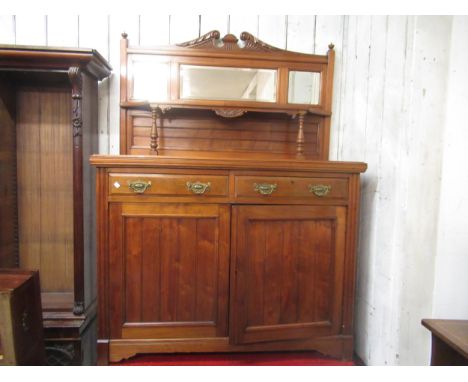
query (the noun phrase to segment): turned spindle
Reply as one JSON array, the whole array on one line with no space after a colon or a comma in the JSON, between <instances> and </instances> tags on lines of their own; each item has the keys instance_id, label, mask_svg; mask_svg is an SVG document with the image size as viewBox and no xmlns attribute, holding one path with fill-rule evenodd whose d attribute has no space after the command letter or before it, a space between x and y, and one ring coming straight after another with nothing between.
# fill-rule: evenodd
<instances>
[{"instance_id":1,"label":"turned spindle","mask_svg":"<svg viewBox=\"0 0 468 382\"><path fill-rule=\"evenodd\" d=\"M159 108L157 107L153 107L151 108L152 118L152 124L150 138L150 151L155 154L158 155L159 138L157 128L157 120L160 115Z\"/></svg>"},{"instance_id":2,"label":"turned spindle","mask_svg":"<svg viewBox=\"0 0 468 382\"><path fill-rule=\"evenodd\" d=\"M305 140L304 133L304 120L305 112L300 112L298 116L298 126L299 124L297 139L296 141L297 149L296 148L298 158L304 158L304 144Z\"/></svg>"}]
</instances>

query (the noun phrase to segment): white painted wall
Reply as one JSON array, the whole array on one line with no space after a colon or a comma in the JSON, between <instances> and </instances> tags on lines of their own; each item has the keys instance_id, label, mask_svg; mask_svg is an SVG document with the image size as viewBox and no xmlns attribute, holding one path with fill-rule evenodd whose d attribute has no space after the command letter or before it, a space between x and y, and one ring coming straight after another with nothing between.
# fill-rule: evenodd
<instances>
[{"instance_id":1,"label":"white painted wall","mask_svg":"<svg viewBox=\"0 0 468 382\"><path fill-rule=\"evenodd\" d=\"M450 50L450 63L446 97L447 103L444 138L438 230L438 238L435 271L435 281L432 317L464 319L468 319L468 279L467 274L468 262L468 172L466 165L468 134L468 50L463 47L468 46L468 16L455 16L453 20Z\"/></svg>"},{"instance_id":2,"label":"white painted wall","mask_svg":"<svg viewBox=\"0 0 468 382\"><path fill-rule=\"evenodd\" d=\"M194 38L212 29L238 34L245 29L270 44L296 51L324 54L330 41L335 44L336 56L330 159L365 161L370 166L362 178L362 201L356 313L356 352L368 365L424 365L429 363L430 335L419 323L425 317L468 318L468 280L463 274L468 267L468 198L464 190L468 184L468 173L462 166L468 134L466 126L468 107L468 53L463 48L468 42L468 17L380 16L269 16L241 15L73 16L64 19L40 16L0 16L0 43L78 46L97 48L115 69L113 75L99 85L100 153L119 153L119 50L120 32L127 32L132 45L149 45L174 43Z\"/></svg>"}]
</instances>

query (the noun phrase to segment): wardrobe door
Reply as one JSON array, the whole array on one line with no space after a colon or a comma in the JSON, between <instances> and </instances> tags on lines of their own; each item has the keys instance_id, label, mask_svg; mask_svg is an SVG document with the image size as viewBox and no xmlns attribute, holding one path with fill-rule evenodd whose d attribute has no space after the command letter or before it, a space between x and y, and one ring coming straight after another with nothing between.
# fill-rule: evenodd
<instances>
[{"instance_id":1,"label":"wardrobe door","mask_svg":"<svg viewBox=\"0 0 468 382\"><path fill-rule=\"evenodd\" d=\"M233 206L232 283L232 304L230 337L235 344L295 339L305 339L319 336L338 334L341 326L341 313L345 246L346 208L330 206Z\"/></svg>"},{"instance_id":2,"label":"wardrobe door","mask_svg":"<svg viewBox=\"0 0 468 382\"><path fill-rule=\"evenodd\" d=\"M111 339L146 339L204 337L227 336L229 253L229 207L224 205L200 204L115 203L110 203L109 258L109 313Z\"/></svg>"}]
</instances>

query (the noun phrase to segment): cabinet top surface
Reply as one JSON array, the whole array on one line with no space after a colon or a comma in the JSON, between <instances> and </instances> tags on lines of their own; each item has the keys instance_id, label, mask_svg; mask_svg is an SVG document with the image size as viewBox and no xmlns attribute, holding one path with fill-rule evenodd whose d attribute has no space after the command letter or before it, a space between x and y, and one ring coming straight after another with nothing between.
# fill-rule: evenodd
<instances>
[{"instance_id":1,"label":"cabinet top surface","mask_svg":"<svg viewBox=\"0 0 468 382\"><path fill-rule=\"evenodd\" d=\"M249 170L273 170L306 171L323 172L358 173L365 172L367 168L367 164L362 162L346 162L314 160L256 160L252 159L212 158L189 158L149 156L121 155L117 156L107 155L93 155L90 159L91 164L97 167L105 167L109 168L120 167L145 167L188 168L230 169Z\"/></svg>"},{"instance_id":2,"label":"cabinet top surface","mask_svg":"<svg viewBox=\"0 0 468 382\"><path fill-rule=\"evenodd\" d=\"M30 278L33 272L27 271L23 271L16 269L0 269L0 293L7 292L7 293L17 288Z\"/></svg>"},{"instance_id":3,"label":"cabinet top surface","mask_svg":"<svg viewBox=\"0 0 468 382\"><path fill-rule=\"evenodd\" d=\"M38 46L12 45L4 45L0 44L0 69L18 69L45 70L67 70L73 66L77 66L87 71L96 78L100 80L110 75L112 68L103 56L97 51L93 49L77 48L52 47Z\"/></svg>"},{"instance_id":4,"label":"cabinet top surface","mask_svg":"<svg viewBox=\"0 0 468 382\"><path fill-rule=\"evenodd\" d=\"M465 357L468 358L468 320L431 319L423 319L422 324L443 341L459 352Z\"/></svg>"}]
</instances>

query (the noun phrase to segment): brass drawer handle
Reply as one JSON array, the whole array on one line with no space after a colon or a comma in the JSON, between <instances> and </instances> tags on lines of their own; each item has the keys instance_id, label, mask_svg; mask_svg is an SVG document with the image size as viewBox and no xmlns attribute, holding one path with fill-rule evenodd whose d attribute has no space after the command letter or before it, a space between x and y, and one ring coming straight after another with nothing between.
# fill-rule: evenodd
<instances>
[{"instance_id":1,"label":"brass drawer handle","mask_svg":"<svg viewBox=\"0 0 468 382\"><path fill-rule=\"evenodd\" d=\"M136 180L138 181L134 181L128 182L129 186L129 187L133 192L141 194L145 192L147 189L151 187L151 181L150 181Z\"/></svg>"},{"instance_id":2,"label":"brass drawer handle","mask_svg":"<svg viewBox=\"0 0 468 382\"><path fill-rule=\"evenodd\" d=\"M273 184L261 183L260 184L254 183L254 190L259 193L263 195L271 195L277 188L277 184Z\"/></svg>"},{"instance_id":3,"label":"brass drawer handle","mask_svg":"<svg viewBox=\"0 0 468 382\"><path fill-rule=\"evenodd\" d=\"M192 182L187 182L186 185L188 190L195 194L203 194L206 192L210 191L211 184L210 182L206 183L197 182L191 183Z\"/></svg>"},{"instance_id":4,"label":"brass drawer handle","mask_svg":"<svg viewBox=\"0 0 468 382\"><path fill-rule=\"evenodd\" d=\"M321 197L325 196L330 192L332 187L329 185L324 185L318 184L320 185L309 185L309 192L310 192L319 197Z\"/></svg>"}]
</instances>

